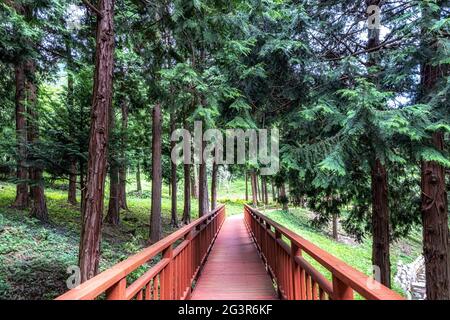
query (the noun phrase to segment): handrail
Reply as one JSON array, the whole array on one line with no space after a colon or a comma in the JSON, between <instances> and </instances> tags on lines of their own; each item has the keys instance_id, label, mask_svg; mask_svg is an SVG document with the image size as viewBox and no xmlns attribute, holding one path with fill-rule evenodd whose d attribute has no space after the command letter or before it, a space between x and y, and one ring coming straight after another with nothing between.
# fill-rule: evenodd
<instances>
[{"instance_id":1,"label":"handrail","mask_svg":"<svg viewBox=\"0 0 450 320\"><path fill-rule=\"evenodd\" d=\"M216 238L225 218L225 206L221 205L210 213L181 228L158 242L101 273L71 290L60 296L55 300L92 300L106 292L106 298L110 300L128 300L132 299L143 300L181 300L190 298L193 283L197 276ZM159 254L162 254L161 260L130 285L127 285L127 276L141 266L152 260Z\"/></svg>"},{"instance_id":2,"label":"handrail","mask_svg":"<svg viewBox=\"0 0 450 320\"><path fill-rule=\"evenodd\" d=\"M281 298L292 300L323 300L327 299L340 300L352 300L354 296L354 290L366 299L379 300L404 300L400 295L359 271L288 229L282 226L249 206L245 205L244 212L246 224L269 271L277 286L278 292ZM332 282L327 279L301 256L303 251L325 268L332 273ZM290 245L282 239L282 235L289 240Z\"/></svg>"}]
</instances>

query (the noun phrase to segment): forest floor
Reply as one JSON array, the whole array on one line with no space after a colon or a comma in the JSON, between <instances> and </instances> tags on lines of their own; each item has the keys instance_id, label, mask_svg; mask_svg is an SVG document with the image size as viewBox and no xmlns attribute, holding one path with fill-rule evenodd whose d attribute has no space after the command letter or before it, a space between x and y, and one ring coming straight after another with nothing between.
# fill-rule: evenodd
<instances>
[{"instance_id":1,"label":"forest floor","mask_svg":"<svg viewBox=\"0 0 450 320\"><path fill-rule=\"evenodd\" d=\"M288 212L280 210L267 210L265 213L268 217L300 235L307 240L313 243L322 249L332 254L358 270L368 275L372 275L372 265L371 261L372 245L371 239L365 239L361 242L358 242L339 227L338 242L332 238L332 233L331 226L320 229L311 225L311 220L314 214L304 209L294 208ZM413 262L422 252L421 234L419 230L414 230L408 237L397 240L391 244L391 267L392 279L397 271L397 263L400 262L405 264ZM305 258L316 268L328 278L331 280L331 274L312 259L305 254ZM392 280L393 289L399 293L405 295L400 286Z\"/></svg>"},{"instance_id":2,"label":"forest floor","mask_svg":"<svg viewBox=\"0 0 450 320\"><path fill-rule=\"evenodd\" d=\"M0 299L52 299L67 291L66 281L70 275L67 271L68 267L77 265L77 261L81 221L79 207L67 204L67 191L66 182L58 181L50 186L45 187L50 223L43 224L38 220L29 217L28 212L9 208L15 198L15 185L8 183L0 182ZM132 255L146 246L149 232L149 227L151 184L143 181L143 191L140 197L135 190L134 180L128 186L127 199L129 210L121 212L121 224L117 228L104 224L102 230L102 238L100 270L104 270ZM221 185L219 189L219 202L227 204L227 215L242 213L244 202L234 195L221 198L220 194L230 194L230 185ZM163 235L168 235L177 229L170 226L170 211L171 201L167 184L163 187L162 208ZM178 214L181 220L183 206L183 197L181 188L179 188ZM245 185L239 182L233 184L234 192L245 194ZM197 215L198 204L196 199L192 199L191 207L193 220ZM105 198L105 207L107 211L108 197Z\"/></svg>"},{"instance_id":3,"label":"forest floor","mask_svg":"<svg viewBox=\"0 0 450 320\"><path fill-rule=\"evenodd\" d=\"M68 204L65 182L57 182L46 188L47 205L49 210L50 222L45 224L29 217L27 212L16 210L9 208L15 197L15 186L8 183L0 182L0 299L53 299L67 290L66 281L70 275L67 271L68 267L77 265L77 260L80 229L80 215L78 207ZM129 210L121 214L121 225L117 227L103 226L100 270L104 270L140 250L147 245L149 228L150 200L150 182L144 182L142 196L138 196L134 190L135 186L131 180L127 199ZM366 274L370 274L371 244L369 240L359 244L341 232L341 239L338 243L330 237L330 231L326 229L319 229L311 226L311 213L305 210L293 208L288 212L277 210L266 210L268 216L277 221ZM243 181L234 182L220 185L218 190L219 202L226 204L227 215L242 213L244 201L242 196L245 192L245 185ZM420 254L421 248L420 235L415 233L411 237L395 242L392 247L392 266L394 275L397 261L411 262ZM163 186L162 202L164 235L167 235L176 230L170 224L170 198L167 186ZM182 215L183 197L180 187L179 193L178 214ZM192 199L192 217L197 217L197 201Z\"/></svg>"}]
</instances>

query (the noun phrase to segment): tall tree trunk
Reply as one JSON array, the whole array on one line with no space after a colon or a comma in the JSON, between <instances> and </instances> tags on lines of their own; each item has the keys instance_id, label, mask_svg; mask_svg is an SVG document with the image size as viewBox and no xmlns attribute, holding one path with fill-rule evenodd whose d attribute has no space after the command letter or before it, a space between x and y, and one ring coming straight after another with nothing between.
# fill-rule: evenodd
<instances>
[{"instance_id":1,"label":"tall tree trunk","mask_svg":"<svg viewBox=\"0 0 450 320\"><path fill-rule=\"evenodd\" d=\"M267 178L264 176L262 176L262 186L263 192L264 204L267 205L268 205L269 200L268 199L268 193L267 182Z\"/></svg>"},{"instance_id":2,"label":"tall tree trunk","mask_svg":"<svg viewBox=\"0 0 450 320\"><path fill-rule=\"evenodd\" d=\"M380 160L375 156L371 174L372 178L372 234L373 238L372 257L372 264L380 269L380 282L390 288L390 280L389 225L390 224L388 202L388 179L387 172ZM372 67L377 65L379 61L380 28L369 29L367 47L368 53L368 66ZM367 9L373 5L381 8L382 1L378 0L366 0ZM370 78L376 85L378 82L377 75L368 74Z\"/></svg>"},{"instance_id":3,"label":"tall tree trunk","mask_svg":"<svg viewBox=\"0 0 450 320\"><path fill-rule=\"evenodd\" d=\"M191 165L189 164L184 164L184 202L183 217L182 219L184 224L189 224L191 220L191 196L190 183L191 178L190 169Z\"/></svg>"},{"instance_id":4,"label":"tall tree trunk","mask_svg":"<svg viewBox=\"0 0 450 320\"><path fill-rule=\"evenodd\" d=\"M119 168L119 206L121 209L128 210L127 200L126 193L126 184L127 178L126 174L127 166L126 152L126 148L128 141L127 137L128 121L128 106L127 102L124 97L121 106L122 123L121 132L121 160Z\"/></svg>"},{"instance_id":5,"label":"tall tree trunk","mask_svg":"<svg viewBox=\"0 0 450 320\"><path fill-rule=\"evenodd\" d=\"M211 191L211 210L214 210L217 206L217 182L218 170L218 166L214 161L212 169Z\"/></svg>"},{"instance_id":6,"label":"tall tree trunk","mask_svg":"<svg viewBox=\"0 0 450 320\"><path fill-rule=\"evenodd\" d=\"M171 161L171 192L172 190L171 197L171 225L174 227L178 227L177 206L177 165ZM175 121L176 121L175 117L171 114L171 118L170 122L171 122L169 135L171 135L171 133L175 131ZM174 149L176 144L175 141L171 141L171 150L173 150Z\"/></svg>"},{"instance_id":7,"label":"tall tree trunk","mask_svg":"<svg viewBox=\"0 0 450 320\"><path fill-rule=\"evenodd\" d=\"M126 164L122 163L119 168L119 206L121 209L128 210L127 200L126 191L126 183L127 179L126 170Z\"/></svg>"},{"instance_id":8,"label":"tall tree trunk","mask_svg":"<svg viewBox=\"0 0 450 320\"><path fill-rule=\"evenodd\" d=\"M74 68L73 63L71 40L69 35L65 35L65 42L67 61L67 109L70 115L74 112L75 105L74 96L74 83L73 72ZM73 205L77 204L76 194L77 186L77 170L76 157L72 157L70 160L69 175L68 202ZM75 124L71 121L69 124L69 130L73 133L76 129Z\"/></svg>"},{"instance_id":9,"label":"tall tree trunk","mask_svg":"<svg viewBox=\"0 0 450 320\"><path fill-rule=\"evenodd\" d=\"M251 174L251 180L252 198L252 203L253 207L257 207L258 206L257 191L257 187L256 172L252 171Z\"/></svg>"},{"instance_id":10,"label":"tall tree trunk","mask_svg":"<svg viewBox=\"0 0 450 320\"><path fill-rule=\"evenodd\" d=\"M449 287L450 283L449 241L447 192L445 182L445 172L444 167L435 162L423 161L421 171L421 180L422 202L421 209L422 213L423 235L423 251L425 260L426 278L426 285L427 299L432 300L449 300L450 296ZM433 133L433 143L438 150L444 150L443 132Z\"/></svg>"},{"instance_id":11,"label":"tall tree trunk","mask_svg":"<svg viewBox=\"0 0 450 320\"><path fill-rule=\"evenodd\" d=\"M333 239L337 241L338 241L338 216L337 214L333 214L332 219L332 229Z\"/></svg>"},{"instance_id":12,"label":"tall tree trunk","mask_svg":"<svg viewBox=\"0 0 450 320\"><path fill-rule=\"evenodd\" d=\"M81 194L80 203L80 212L85 212L83 211L83 207L85 196L85 190L86 192L85 184L86 180L85 177L85 173L84 166L85 160L84 162L81 156L78 161L79 162L80 178L79 185L80 183L80 196Z\"/></svg>"},{"instance_id":13,"label":"tall tree trunk","mask_svg":"<svg viewBox=\"0 0 450 320\"><path fill-rule=\"evenodd\" d=\"M274 202L278 201L277 200L275 189L274 182L272 178L271 180L271 185L272 197L272 201Z\"/></svg>"},{"instance_id":14,"label":"tall tree trunk","mask_svg":"<svg viewBox=\"0 0 450 320\"><path fill-rule=\"evenodd\" d=\"M280 194L279 198L283 201L282 206L282 210L288 211L288 202L286 190L285 183L283 182L279 188Z\"/></svg>"},{"instance_id":15,"label":"tall tree trunk","mask_svg":"<svg viewBox=\"0 0 450 320\"><path fill-rule=\"evenodd\" d=\"M245 201L248 202L248 174L246 170L245 173Z\"/></svg>"},{"instance_id":16,"label":"tall tree trunk","mask_svg":"<svg viewBox=\"0 0 450 320\"><path fill-rule=\"evenodd\" d=\"M262 175L260 179L261 183L260 194L261 194L260 197L262 199L260 199L264 206L266 204L265 201L265 195L264 184L263 182L264 178Z\"/></svg>"},{"instance_id":17,"label":"tall tree trunk","mask_svg":"<svg viewBox=\"0 0 450 320\"><path fill-rule=\"evenodd\" d=\"M114 26L113 22L114 12L114 0L98 0L98 9L102 15L97 18L96 53L96 59L90 133L89 144L88 167L85 196L83 200L82 211L82 228L80 244L79 260L82 283L97 274L100 256L101 228L104 205L104 193L106 173L106 166L109 131L109 114L111 110L112 103L114 56Z\"/></svg>"},{"instance_id":18,"label":"tall tree trunk","mask_svg":"<svg viewBox=\"0 0 450 320\"><path fill-rule=\"evenodd\" d=\"M119 193L119 168L117 163L115 159L112 159L110 165L110 191L108 211L105 218L105 222L115 226L119 225L120 221Z\"/></svg>"},{"instance_id":19,"label":"tall tree trunk","mask_svg":"<svg viewBox=\"0 0 450 320\"><path fill-rule=\"evenodd\" d=\"M182 220L184 224L189 224L191 220L191 165L185 162L184 167L184 203L183 216ZM184 127L185 130L189 130L189 126L185 120Z\"/></svg>"},{"instance_id":20,"label":"tall tree trunk","mask_svg":"<svg viewBox=\"0 0 450 320\"><path fill-rule=\"evenodd\" d=\"M76 194L77 188L77 166L75 161L72 161L70 164L69 182L68 197L68 202L73 205L77 204Z\"/></svg>"},{"instance_id":21,"label":"tall tree trunk","mask_svg":"<svg viewBox=\"0 0 450 320\"><path fill-rule=\"evenodd\" d=\"M380 271L380 282L385 286L390 287L390 271L389 232L389 219L388 196L388 176L386 170L378 158L376 160L371 172L372 194L372 233L373 237L372 260L373 265L379 267Z\"/></svg>"},{"instance_id":22,"label":"tall tree trunk","mask_svg":"<svg viewBox=\"0 0 450 320\"><path fill-rule=\"evenodd\" d=\"M38 111L36 110L37 104L37 89L35 81L36 64L30 59L25 65L26 83L26 91L28 110L28 139L34 150L39 140L39 132ZM48 221L48 213L44 191L44 185L42 169L36 162L37 158L34 157L33 152L31 152L31 156L29 157L31 164L29 170L29 175L31 182L30 188L31 204L30 214L31 216L43 221Z\"/></svg>"},{"instance_id":23,"label":"tall tree trunk","mask_svg":"<svg viewBox=\"0 0 450 320\"><path fill-rule=\"evenodd\" d=\"M205 159L202 159L201 163L199 165L199 217L200 217L208 213L209 209L208 189L207 176L207 167ZM202 156L205 148L205 143L203 140L201 144Z\"/></svg>"},{"instance_id":24,"label":"tall tree trunk","mask_svg":"<svg viewBox=\"0 0 450 320\"><path fill-rule=\"evenodd\" d=\"M140 164L138 161L136 172L136 177L137 191L139 195L142 195L142 191L141 174Z\"/></svg>"},{"instance_id":25,"label":"tall tree trunk","mask_svg":"<svg viewBox=\"0 0 450 320\"><path fill-rule=\"evenodd\" d=\"M258 176L257 174L255 177L256 182L257 194L257 198L258 202L262 202L262 199L261 194L262 194L259 181Z\"/></svg>"},{"instance_id":26,"label":"tall tree trunk","mask_svg":"<svg viewBox=\"0 0 450 320\"><path fill-rule=\"evenodd\" d=\"M105 218L105 222L115 226L119 225L120 221L120 208L119 199L120 195L119 176L119 165L117 159L117 151L110 147L109 152L109 161L110 183L110 192L108 210L107 214ZM110 130L110 135L109 140L111 145L115 145L114 135L112 134L115 127L115 119L114 110L110 110L109 117L110 121L109 126Z\"/></svg>"},{"instance_id":27,"label":"tall tree trunk","mask_svg":"<svg viewBox=\"0 0 450 320\"><path fill-rule=\"evenodd\" d=\"M161 106L158 102L153 109L153 118L152 141L152 203L150 221L150 243L156 243L161 239L162 235L161 206L162 188L162 172L161 161L162 143L161 139L162 127Z\"/></svg>"},{"instance_id":28,"label":"tall tree trunk","mask_svg":"<svg viewBox=\"0 0 450 320\"><path fill-rule=\"evenodd\" d=\"M199 198L199 194L198 175L198 168L196 164L194 163L192 166L193 170L192 171L191 188L192 188L191 194L192 198L197 199Z\"/></svg>"},{"instance_id":29,"label":"tall tree trunk","mask_svg":"<svg viewBox=\"0 0 450 320\"><path fill-rule=\"evenodd\" d=\"M79 180L80 188L80 212L84 213L84 209L83 207L85 202L86 190L86 185L85 168L86 162L82 154L84 152L83 147L84 143L81 142L83 141L79 141L79 151L78 162L80 177L80 182ZM80 115L79 128L80 132L83 131L84 126L83 117L83 107L84 106L80 105Z\"/></svg>"},{"instance_id":30,"label":"tall tree trunk","mask_svg":"<svg viewBox=\"0 0 450 320\"><path fill-rule=\"evenodd\" d=\"M16 128L17 150L17 175L18 183L16 187L16 196L13 207L22 210L26 209L29 205L29 197L27 180L28 178L28 170L26 165L27 151L27 133L26 116L25 101L26 97L25 92L25 76L24 63L20 62L15 67L15 83L16 91L15 98Z\"/></svg>"},{"instance_id":31,"label":"tall tree trunk","mask_svg":"<svg viewBox=\"0 0 450 320\"><path fill-rule=\"evenodd\" d=\"M450 256L448 220L448 202L445 175L445 168L437 163L432 161L422 161L421 168L421 207L423 231L423 251L425 263L426 283L426 291L427 299L432 300L450 300ZM424 20L424 34L432 34L425 44L430 50L430 55L421 69L421 83L423 99L426 102L435 89L437 84L448 76L450 69L447 65L434 65L432 61L437 52L439 43L437 39L437 35L430 32L431 29L436 20L442 19L442 9L434 12L430 11L429 7L424 7L422 13ZM431 142L437 150L444 150L444 133L439 131L433 133ZM439 8L444 8L444 1L438 1Z\"/></svg>"}]
</instances>

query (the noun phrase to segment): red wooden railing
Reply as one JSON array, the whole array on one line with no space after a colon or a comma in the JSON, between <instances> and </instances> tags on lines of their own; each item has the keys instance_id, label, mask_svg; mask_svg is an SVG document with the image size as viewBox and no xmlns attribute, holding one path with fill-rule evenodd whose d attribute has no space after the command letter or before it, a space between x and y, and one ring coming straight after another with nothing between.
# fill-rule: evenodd
<instances>
[{"instance_id":1,"label":"red wooden railing","mask_svg":"<svg viewBox=\"0 0 450 320\"><path fill-rule=\"evenodd\" d=\"M298 300L350 300L354 298L354 292L358 293L364 298L378 300L399 300L403 299L400 295L350 266L291 231L270 219L254 209L246 205L244 209L245 221L248 229L251 234L271 276L276 284L278 293L281 299ZM301 254L305 253L325 268L331 273L331 281L310 264Z\"/></svg>"},{"instance_id":2,"label":"red wooden railing","mask_svg":"<svg viewBox=\"0 0 450 320\"><path fill-rule=\"evenodd\" d=\"M189 299L193 284L212 246L225 218L225 207L222 205L210 213L183 227L160 241L137 254L119 263L57 298L57 300L92 300L106 293L106 299L115 300L178 300ZM127 276L138 268L150 262L160 255L160 260L141 276L131 284L127 284Z\"/></svg>"}]
</instances>

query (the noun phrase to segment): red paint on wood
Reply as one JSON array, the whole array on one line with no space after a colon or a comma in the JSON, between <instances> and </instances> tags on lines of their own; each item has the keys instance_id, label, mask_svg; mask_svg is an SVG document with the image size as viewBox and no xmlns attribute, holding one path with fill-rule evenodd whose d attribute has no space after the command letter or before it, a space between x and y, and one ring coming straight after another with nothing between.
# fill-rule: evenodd
<instances>
[{"instance_id":1,"label":"red paint on wood","mask_svg":"<svg viewBox=\"0 0 450 320\"><path fill-rule=\"evenodd\" d=\"M348 265L342 261L286 228L275 222L249 206L245 205L244 212L245 222L273 278L277 285L279 296L283 299L299 299L314 300L326 298L325 294L335 300L348 300L353 299L353 291L357 292L367 299L382 300L403 300L400 295L381 284L372 287L373 280L364 274ZM332 273L333 282L326 279L319 271L314 268L300 255L304 252ZM295 269L299 268L299 272Z\"/></svg>"},{"instance_id":2,"label":"red paint on wood","mask_svg":"<svg viewBox=\"0 0 450 320\"><path fill-rule=\"evenodd\" d=\"M196 300L227 300L231 299L236 300L257 300L276 299L275 291L270 278L244 225L243 217L241 215L230 217L225 221L202 271L199 279L193 292L191 299Z\"/></svg>"}]
</instances>

